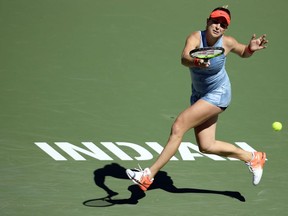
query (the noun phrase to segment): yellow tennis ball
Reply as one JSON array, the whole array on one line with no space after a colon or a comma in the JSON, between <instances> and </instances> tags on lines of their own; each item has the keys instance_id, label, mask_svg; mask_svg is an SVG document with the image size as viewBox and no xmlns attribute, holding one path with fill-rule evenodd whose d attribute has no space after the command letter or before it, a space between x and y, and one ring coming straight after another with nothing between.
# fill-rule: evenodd
<instances>
[{"instance_id":1,"label":"yellow tennis ball","mask_svg":"<svg viewBox=\"0 0 288 216\"><path fill-rule=\"evenodd\" d=\"M282 123L278 122L274 122L272 125L272 127L275 131L279 131L282 130Z\"/></svg>"}]
</instances>

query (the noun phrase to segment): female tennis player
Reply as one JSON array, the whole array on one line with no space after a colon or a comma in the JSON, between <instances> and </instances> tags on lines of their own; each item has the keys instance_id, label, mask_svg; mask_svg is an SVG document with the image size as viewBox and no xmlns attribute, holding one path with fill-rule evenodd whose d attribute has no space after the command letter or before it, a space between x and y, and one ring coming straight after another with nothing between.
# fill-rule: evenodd
<instances>
[{"instance_id":1,"label":"female tennis player","mask_svg":"<svg viewBox=\"0 0 288 216\"><path fill-rule=\"evenodd\" d=\"M224 34L231 21L230 11L225 7L218 7L212 11L207 20L205 31L198 31L194 32L188 36L182 54L181 60L183 65L189 68L192 79L192 85L191 106L179 114L172 126L170 136L167 144L155 162L150 168L141 169L127 169L126 172L128 176L134 183L139 185L142 190L146 191L153 182L154 177L157 173L170 159L176 152L180 144L185 133L189 130L193 128L198 146L201 152L207 154L215 154L220 156L237 158L246 164L253 175L252 181L254 185L258 185L261 179L265 162L266 156L265 152L249 152L235 146L235 145L215 139L216 128L218 116L228 107L231 99L231 92L230 81L225 68L226 56L231 52L236 54L243 58L251 57L255 51L259 51L267 47L264 45L268 42L265 34L257 38L253 35L248 45L240 43L234 38ZM191 50L204 47L223 47L226 51L221 55L206 61L196 58L192 58L189 54Z\"/></svg>"}]
</instances>

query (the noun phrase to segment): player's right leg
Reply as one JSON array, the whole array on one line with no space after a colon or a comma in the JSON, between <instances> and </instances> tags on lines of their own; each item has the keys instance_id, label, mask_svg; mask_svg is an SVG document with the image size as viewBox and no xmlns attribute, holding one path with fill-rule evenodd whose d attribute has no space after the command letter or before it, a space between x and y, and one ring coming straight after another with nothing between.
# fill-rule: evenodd
<instances>
[{"instance_id":1,"label":"player's right leg","mask_svg":"<svg viewBox=\"0 0 288 216\"><path fill-rule=\"evenodd\" d=\"M169 139L167 144L153 165L149 168L143 169L145 170L139 169L127 169L126 172L129 178L135 183L139 185L142 190L146 190L152 183L154 177L157 173L171 158L175 154L179 147L181 143L183 136L189 129L193 128L198 125L217 115L223 111L223 110L218 107L211 104L203 100L200 100L185 110L178 116L173 125L171 131Z\"/></svg>"}]
</instances>

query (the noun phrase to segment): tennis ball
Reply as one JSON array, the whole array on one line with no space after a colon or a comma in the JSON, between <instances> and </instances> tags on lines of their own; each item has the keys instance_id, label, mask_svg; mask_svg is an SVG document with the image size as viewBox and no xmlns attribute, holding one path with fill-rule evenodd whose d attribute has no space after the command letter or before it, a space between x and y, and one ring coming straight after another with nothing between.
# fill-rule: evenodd
<instances>
[{"instance_id":1,"label":"tennis ball","mask_svg":"<svg viewBox=\"0 0 288 216\"><path fill-rule=\"evenodd\" d=\"M272 125L272 127L275 131L279 131L282 130L282 123L278 122L274 122Z\"/></svg>"}]
</instances>

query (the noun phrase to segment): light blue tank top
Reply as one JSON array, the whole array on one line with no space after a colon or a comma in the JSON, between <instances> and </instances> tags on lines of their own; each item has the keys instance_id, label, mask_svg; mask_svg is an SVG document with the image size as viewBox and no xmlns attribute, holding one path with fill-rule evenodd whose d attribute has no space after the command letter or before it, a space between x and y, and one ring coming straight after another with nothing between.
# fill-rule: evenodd
<instances>
[{"instance_id":1,"label":"light blue tank top","mask_svg":"<svg viewBox=\"0 0 288 216\"><path fill-rule=\"evenodd\" d=\"M214 90L222 86L227 82L230 82L227 73L225 69L226 56L223 54L219 56L211 59L210 60L210 66L207 68L198 68L196 67L190 68L190 72L192 81L192 90L197 92L201 94L205 94ZM207 43L205 35L206 31L198 31L201 36L201 41L200 48L207 47ZM222 47L223 40L222 36L214 45L214 47Z\"/></svg>"}]
</instances>

